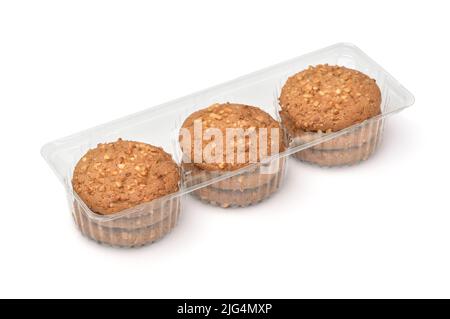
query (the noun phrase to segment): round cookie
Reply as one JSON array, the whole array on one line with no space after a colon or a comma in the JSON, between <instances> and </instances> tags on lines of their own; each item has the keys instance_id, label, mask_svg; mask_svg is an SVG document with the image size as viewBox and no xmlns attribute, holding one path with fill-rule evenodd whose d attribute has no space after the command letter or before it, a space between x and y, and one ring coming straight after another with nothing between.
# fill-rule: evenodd
<instances>
[{"instance_id":1,"label":"round cookie","mask_svg":"<svg viewBox=\"0 0 450 319\"><path fill-rule=\"evenodd\" d=\"M178 191L180 178L178 167L169 154L165 153L161 148L140 142L126 141L120 139L114 143L100 144L95 148L90 150L81 159L75 167L72 181L73 189L93 212L105 215L116 213L174 192Z\"/></svg>"},{"instance_id":2,"label":"round cookie","mask_svg":"<svg viewBox=\"0 0 450 319\"><path fill-rule=\"evenodd\" d=\"M307 143L333 132L336 132L348 127L362 122L381 113L381 92L375 81L359 71L339 66L332 66L324 64L311 67L288 78L281 91L279 102L281 107L280 116L290 138L290 147ZM353 164L370 157L367 151L354 149L360 147L372 153L375 147L367 147L367 144L375 144L379 134L378 130L381 125L370 123L350 132L323 143L314 146L307 150L299 152L293 155L302 160L324 166L333 166ZM321 154L317 152L334 150L334 153ZM315 150L312 157L311 150Z\"/></svg>"},{"instance_id":3,"label":"round cookie","mask_svg":"<svg viewBox=\"0 0 450 319\"><path fill-rule=\"evenodd\" d=\"M225 138L227 129L241 129L251 131L255 131L257 135L261 129L267 129L267 144L265 146L267 151L267 155L272 155L271 143L278 143L278 153L285 150L284 137L279 123L268 114L257 107L242 104L226 103L224 104L214 104L204 109L192 113L182 124L182 129L188 129L191 137L190 150L182 150L187 153L194 165L202 169L212 171L216 170L225 171L232 171L247 166L250 161L250 155L249 138L245 138L246 141L235 139L234 146L231 150L233 153L234 162L230 163L226 161L227 147L225 139L222 144L223 161L219 162L207 162L203 156L201 162L195 162L194 121L201 121L203 131L210 129L219 129ZM240 142L245 142L245 160L240 164L237 160L238 146ZM256 145L256 161L260 162L260 144ZM202 140L200 141L202 151L212 140ZM271 129L277 129L279 134L275 137L272 137ZM180 134L180 143L183 138ZM272 138L278 138L272 142Z\"/></svg>"},{"instance_id":4,"label":"round cookie","mask_svg":"<svg viewBox=\"0 0 450 319\"><path fill-rule=\"evenodd\" d=\"M339 66L319 65L307 69L289 77L282 89L279 101L281 107L294 122L296 127L306 131L325 131L330 130L335 132L380 114L381 92L375 81L366 75L358 71Z\"/></svg>"},{"instance_id":5,"label":"round cookie","mask_svg":"<svg viewBox=\"0 0 450 319\"><path fill-rule=\"evenodd\" d=\"M180 178L179 168L169 155L160 148L148 144L120 139L114 143L100 144L95 148L88 151L78 162L73 173L72 184L74 191L83 203L74 202L74 213L75 221L85 235L93 239L106 244L129 247L142 245L154 241L170 231L172 227L160 227L156 225L166 225L165 220L171 220L170 225L175 224L180 210L179 196L160 201L157 199L179 190ZM101 215L108 215L112 218L102 218ZM124 211L128 213L114 215Z\"/></svg>"},{"instance_id":6,"label":"round cookie","mask_svg":"<svg viewBox=\"0 0 450 319\"><path fill-rule=\"evenodd\" d=\"M184 159L182 165L186 177L185 181L187 186L192 186L215 178L227 172L236 170L246 166L253 162L261 162L260 147L265 147L264 153L269 156L285 150L285 142L284 133L279 123L268 114L257 107L240 104L227 103L223 104L214 104L209 107L193 113L183 122L180 134L180 144L184 143L182 130L188 130L190 139L189 147L183 147ZM196 195L205 201L224 207L237 206L246 206L260 201L274 192L280 183L275 187L270 187L271 191L267 192L268 184L272 185L275 179L280 177L284 171L284 158L275 162L277 167L266 171L260 164L250 171L231 177L193 192ZM265 135L265 145L254 144L248 134L231 140L227 140L227 129L242 129L247 133ZM203 132L213 129L220 130L223 139L223 143L217 143L213 138L207 139L200 138L194 134L195 122L200 124ZM203 153L206 148L210 146L213 142L217 148L213 153L220 152L219 161L209 161L202 156L198 162L194 154L199 151ZM242 156L238 157L238 150L243 150ZM276 135L272 135L272 129L276 131Z\"/></svg>"}]
</instances>

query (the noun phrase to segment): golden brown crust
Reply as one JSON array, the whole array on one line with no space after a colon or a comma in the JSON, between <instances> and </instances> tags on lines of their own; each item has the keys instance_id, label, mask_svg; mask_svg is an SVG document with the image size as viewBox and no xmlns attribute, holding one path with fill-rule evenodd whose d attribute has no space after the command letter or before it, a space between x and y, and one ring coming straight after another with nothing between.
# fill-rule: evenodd
<instances>
[{"instance_id":1,"label":"golden brown crust","mask_svg":"<svg viewBox=\"0 0 450 319\"><path fill-rule=\"evenodd\" d=\"M73 189L93 212L101 214L112 214L123 210L177 191L179 187L180 176L178 167L171 157L161 148L140 142L126 141L120 139L114 143L100 144L95 148L88 151L84 157L80 159L75 168L72 181Z\"/></svg>"},{"instance_id":2,"label":"golden brown crust","mask_svg":"<svg viewBox=\"0 0 450 319\"><path fill-rule=\"evenodd\" d=\"M234 138L233 154L229 157L235 160L231 163L226 161L226 140L223 141L223 158L221 162L217 162L208 163L203 157L200 163L195 162L194 152L195 148L194 144L194 121L201 120L203 132L205 132L210 128L216 128L221 130L225 140L226 128L240 128L250 132L255 132L259 134L261 128L267 129L267 151L268 155L272 155L271 148L272 138L271 129L275 127L278 131L278 140L279 152L284 151L285 147L283 134L279 123L268 114L257 107L240 104L226 103L224 104L214 104L207 108L192 113L183 123L181 127L190 130L191 142L190 157L191 161L199 168L212 171L214 170L225 171L235 170L245 166L250 162L249 152L250 148L250 139L247 134L245 138L245 159L244 163L237 163L237 151L239 142L244 143L242 139ZM200 142L203 151L211 142L214 142L214 137L209 140L204 140ZM257 161L260 161L259 145L257 145ZM180 141L182 141L182 136L180 133Z\"/></svg>"},{"instance_id":3,"label":"golden brown crust","mask_svg":"<svg viewBox=\"0 0 450 319\"><path fill-rule=\"evenodd\" d=\"M288 78L282 89L279 99L281 108L292 120L297 128L307 131L337 131L380 114L381 92L375 81L366 75L358 71L339 66L331 66L326 64L311 67Z\"/></svg>"}]
</instances>

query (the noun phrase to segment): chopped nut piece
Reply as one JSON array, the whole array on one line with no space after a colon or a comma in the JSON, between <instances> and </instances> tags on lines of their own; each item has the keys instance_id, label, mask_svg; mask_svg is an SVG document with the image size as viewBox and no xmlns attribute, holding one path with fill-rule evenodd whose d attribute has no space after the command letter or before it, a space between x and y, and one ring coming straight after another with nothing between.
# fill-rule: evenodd
<instances>
[{"instance_id":1,"label":"chopped nut piece","mask_svg":"<svg viewBox=\"0 0 450 319\"><path fill-rule=\"evenodd\" d=\"M220 120L223 118L219 115L214 113L210 113L209 117L210 116L212 118L219 120Z\"/></svg>"}]
</instances>

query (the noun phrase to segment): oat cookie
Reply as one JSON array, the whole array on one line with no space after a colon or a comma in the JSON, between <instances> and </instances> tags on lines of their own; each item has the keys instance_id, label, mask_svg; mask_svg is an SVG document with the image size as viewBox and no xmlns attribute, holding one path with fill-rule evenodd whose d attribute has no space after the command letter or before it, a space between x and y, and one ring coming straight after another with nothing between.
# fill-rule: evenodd
<instances>
[{"instance_id":1,"label":"oat cookie","mask_svg":"<svg viewBox=\"0 0 450 319\"><path fill-rule=\"evenodd\" d=\"M140 242L133 236L126 237L122 234L142 233L143 229L148 230L155 225L179 213L179 203L170 206L167 202L151 202L179 190L180 178L179 168L169 155L160 148L148 144L120 139L112 143L100 144L95 148L88 151L78 162L73 173L72 184L74 191L87 207L79 206L76 210L79 217L84 217L75 220L82 229L84 224L90 227L93 239L104 242L117 243L127 247L126 238L133 239L132 245L144 244L147 239L157 239L152 235L137 237L145 242ZM124 211L131 212L119 218L105 219L99 218L93 215L113 215ZM121 229L121 240L117 240L118 229ZM164 235L164 231L150 232L156 234ZM94 237L98 235L109 240L107 241ZM93 229L98 229L94 233ZM146 234L150 234L147 230Z\"/></svg>"},{"instance_id":2,"label":"oat cookie","mask_svg":"<svg viewBox=\"0 0 450 319\"><path fill-rule=\"evenodd\" d=\"M281 91L279 102L281 107L280 116L290 138L290 145L294 146L308 142L329 133L336 132L348 127L362 122L381 113L381 92L375 81L366 75L358 71L340 66L318 65L300 72L288 78ZM311 150L318 151L326 151L333 150L337 152L322 155L316 152L313 157L307 150L298 152L293 156L309 162L327 166L333 166L351 164L358 162L367 158L375 148L363 146L367 143L376 145L379 134L379 125L370 125L370 127L363 127L353 132L315 146ZM360 151L352 150L355 155L341 154L337 151L357 147L363 147ZM323 162L314 160L323 157L328 159Z\"/></svg>"},{"instance_id":3,"label":"oat cookie","mask_svg":"<svg viewBox=\"0 0 450 319\"><path fill-rule=\"evenodd\" d=\"M240 104L226 103L222 104L214 104L206 108L193 113L182 123L182 129L187 129L190 133L191 142L188 150L183 150L185 159L182 165L186 178L186 185L191 186L209 180L227 172L236 170L248 166L252 159L261 162L261 155L260 148L265 147L264 153L269 156L285 150L285 141L284 132L277 121L268 114L257 107ZM215 186L193 191L197 196L205 200L223 207L236 206L246 206L258 202L267 197L277 189L280 183L268 190L267 184L273 183L273 179L282 176L285 167L284 159L280 159L276 164L276 168L269 171L262 169L257 165L253 171L241 174L213 184ZM223 156L220 162L209 162L203 158L200 162L195 161L195 143L194 125L195 121L200 121L203 131L210 129L218 129L222 132L224 139L223 143L217 143L217 147ZM248 132L253 132L257 135L261 132L265 134L266 145L253 145L251 139L247 136L243 138L237 138L227 141L226 137L228 128L240 128ZM201 138L201 151L210 146L213 139L208 140ZM243 146L244 161L238 162L238 148ZM180 130L180 142L183 143L183 137ZM276 134L272 135L271 129L276 129ZM275 143L277 147L271 147ZM227 162L227 158L233 160ZM256 150L256 154L251 152Z\"/></svg>"}]
</instances>

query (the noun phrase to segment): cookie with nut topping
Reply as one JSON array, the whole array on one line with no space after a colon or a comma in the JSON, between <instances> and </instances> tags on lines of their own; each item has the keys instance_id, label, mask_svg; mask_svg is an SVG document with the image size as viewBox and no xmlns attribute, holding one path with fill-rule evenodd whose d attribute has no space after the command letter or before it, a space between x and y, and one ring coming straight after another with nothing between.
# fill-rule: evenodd
<instances>
[{"instance_id":1,"label":"cookie with nut topping","mask_svg":"<svg viewBox=\"0 0 450 319\"><path fill-rule=\"evenodd\" d=\"M173 202L152 202L155 200L179 190L180 178L179 167L162 148L143 143L119 139L115 142L100 144L95 148L88 151L75 166L72 181L73 190L84 203L88 209L76 203L74 209L75 220L86 234L96 240L114 245L127 246L139 245L155 240L171 229L158 227L158 225L172 225L179 213L179 199L169 199ZM124 211L131 212L122 217L104 220L100 218L95 218L92 213L100 215L113 215Z\"/></svg>"},{"instance_id":2,"label":"cookie with nut topping","mask_svg":"<svg viewBox=\"0 0 450 319\"><path fill-rule=\"evenodd\" d=\"M252 162L260 162L262 153L269 155L284 151L285 145L279 122L275 120L267 113L257 107L242 104L228 103L221 104L217 103L193 113L187 117L181 127L189 132L187 148L183 148L183 152L196 167L205 170L215 170L232 171L243 167ZM241 129L245 136L232 135L234 129ZM253 140L249 137L253 133L257 138L259 134L265 134L261 140ZM208 133L214 133L214 129L219 130L223 138L219 142L219 137ZM202 131L200 136L194 131L196 121ZM207 148L211 150L211 157L209 160L205 152ZM180 134L180 144L184 145L184 134ZM243 153L239 155L240 145Z\"/></svg>"},{"instance_id":3,"label":"cookie with nut topping","mask_svg":"<svg viewBox=\"0 0 450 319\"><path fill-rule=\"evenodd\" d=\"M279 103L281 108L280 116L290 138L290 146L296 146L309 142L326 135L363 122L381 113L381 92L375 80L359 71L340 66L325 65L309 66L311 67L288 78L281 91L279 98ZM302 160L324 166L334 166L354 164L369 157L375 148L379 133L379 123L370 123L334 139L296 153L294 156Z\"/></svg>"},{"instance_id":4,"label":"cookie with nut topping","mask_svg":"<svg viewBox=\"0 0 450 319\"><path fill-rule=\"evenodd\" d=\"M162 148L143 143L123 140L119 140L112 143L100 144L95 148L88 151L77 164L75 168L72 181L73 189L93 212L104 215L116 213L126 209L171 193L178 191L180 177L178 167L169 154L165 152Z\"/></svg>"},{"instance_id":5,"label":"cookie with nut topping","mask_svg":"<svg viewBox=\"0 0 450 319\"><path fill-rule=\"evenodd\" d=\"M254 163L259 163L269 156L276 154L285 150L285 141L284 132L279 123L268 114L258 107L233 103L217 103L193 113L186 118L180 130L180 143L183 154L182 167L186 177L185 181L188 187L219 177L228 172L240 169ZM271 167L264 169L263 165L253 167L247 171L212 184L192 192L204 201L224 207L237 206L246 206L260 201L278 189L281 183L282 175L284 171L284 158L270 163ZM239 131L243 134L233 134Z\"/></svg>"}]
</instances>

